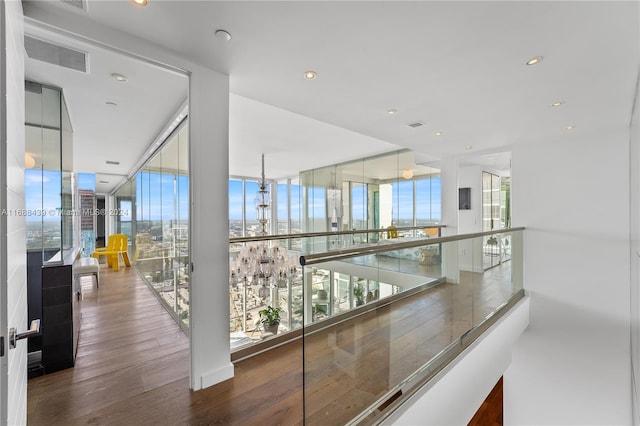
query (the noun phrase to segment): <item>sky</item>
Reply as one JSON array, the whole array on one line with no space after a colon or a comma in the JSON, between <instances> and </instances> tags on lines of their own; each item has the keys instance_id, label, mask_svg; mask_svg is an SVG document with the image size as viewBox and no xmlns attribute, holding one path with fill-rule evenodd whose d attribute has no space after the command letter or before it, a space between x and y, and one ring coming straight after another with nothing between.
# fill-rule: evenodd
<instances>
[{"instance_id":1,"label":"sky","mask_svg":"<svg viewBox=\"0 0 640 426\"><path fill-rule=\"evenodd\" d=\"M441 177L435 177L431 179L417 179L416 188L418 195L416 199L416 211L417 219L430 220L441 220ZM400 181L392 184L393 212L393 218L405 219L409 220L413 218L413 181ZM229 180L229 219L237 221L242 220L242 207L243 203L242 188L242 180ZM313 187L308 189L309 199L309 217L323 218L326 211L326 189ZM363 185L352 185L352 217L358 219L364 219L367 202L367 194ZM247 221L256 220L255 195L259 188L257 182L246 181L246 198L245 203ZM277 205L277 215L280 220L286 219L287 215L286 194L286 184L278 184ZM300 185L291 185L292 213L292 218L300 218Z\"/></svg>"},{"instance_id":2,"label":"sky","mask_svg":"<svg viewBox=\"0 0 640 426\"><path fill-rule=\"evenodd\" d=\"M140 171L136 176L137 220L188 220L189 194L188 176L180 175L175 178L173 174ZM60 190L61 172L28 168L25 172L25 195L26 209L45 212L44 216L37 214L27 216L27 220L60 220L53 212L58 212L61 205ZM431 179L416 179L416 213L419 220L440 220L441 204L441 180L439 176ZM411 219L413 215L413 181L392 182L393 216L395 220ZM242 181L229 179L229 220L241 220L243 200L242 191ZM309 188L309 216L315 218L324 218L326 210L326 190L322 188ZM352 218L362 220L366 218L367 193L363 185L352 185ZM246 197L244 201L247 221L256 220L255 195L259 188L257 182L246 181ZM277 214L280 220L287 219L287 184L277 184L278 195ZM291 185L291 216L295 220L300 218L301 189L300 185ZM78 189L86 189L95 190L95 174L77 174ZM132 209L132 203L124 200L120 208L127 210ZM121 220L126 221L131 220L131 210L128 216L126 210ZM174 191L177 198L177 206L174 197Z\"/></svg>"},{"instance_id":3,"label":"sky","mask_svg":"<svg viewBox=\"0 0 640 426\"><path fill-rule=\"evenodd\" d=\"M137 220L171 220L175 219L188 220L189 194L188 176L182 175L177 176L175 186L173 174L146 172L136 174ZM25 169L25 198L26 220L35 222L60 220L61 197L60 192L62 173L58 171L35 169ZM81 173L76 175L78 189L95 190L95 174ZM119 208L124 212L121 216L121 221L130 221L133 213L131 201L123 200ZM177 213L174 198L174 189L178 200Z\"/></svg>"}]
</instances>

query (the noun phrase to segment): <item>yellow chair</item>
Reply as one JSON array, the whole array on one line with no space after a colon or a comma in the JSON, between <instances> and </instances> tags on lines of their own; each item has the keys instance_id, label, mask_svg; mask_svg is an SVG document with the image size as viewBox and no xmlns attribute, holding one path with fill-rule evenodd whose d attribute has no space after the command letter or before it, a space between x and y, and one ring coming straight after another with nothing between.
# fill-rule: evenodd
<instances>
[{"instance_id":1,"label":"yellow chair","mask_svg":"<svg viewBox=\"0 0 640 426\"><path fill-rule=\"evenodd\" d=\"M114 234L109 236L107 247L103 248L99 248L95 250L92 256L96 259L103 255L107 257L107 262L108 266L113 268L114 272L119 270L119 256L122 256L124 262L127 267L131 266L128 254L128 237L123 234Z\"/></svg>"},{"instance_id":2,"label":"yellow chair","mask_svg":"<svg viewBox=\"0 0 640 426\"><path fill-rule=\"evenodd\" d=\"M398 238L398 232L396 227L392 225L387 227L387 238L389 239L394 238Z\"/></svg>"},{"instance_id":3,"label":"yellow chair","mask_svg":"<svg viewBox=\"0 0 640 426\"><path fill-rule=\"evenodd\" d=\"M428 237L437 237L439 233L439 228L425 228L425 232Z\"/></svg>"}]
</instances>

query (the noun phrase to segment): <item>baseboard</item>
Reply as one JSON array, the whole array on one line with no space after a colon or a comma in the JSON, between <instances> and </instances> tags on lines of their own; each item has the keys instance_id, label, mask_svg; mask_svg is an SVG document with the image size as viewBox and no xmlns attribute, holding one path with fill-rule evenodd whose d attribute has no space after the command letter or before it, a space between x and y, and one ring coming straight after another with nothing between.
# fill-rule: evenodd
<instances>
[{"instance_id":1,"label":"baseboard","mask_svg":"<svg viewBox=\"0 0 640 426\"><path fill-rule=\"evenodd\" d=\"M234 366L230 361L228 364L222 367L201 376L201 380L200 381L201 385L200 389L203 389L219 383L234 377ZM198 388L193 390L199 390Z\"/></svg>"}]
</instances>

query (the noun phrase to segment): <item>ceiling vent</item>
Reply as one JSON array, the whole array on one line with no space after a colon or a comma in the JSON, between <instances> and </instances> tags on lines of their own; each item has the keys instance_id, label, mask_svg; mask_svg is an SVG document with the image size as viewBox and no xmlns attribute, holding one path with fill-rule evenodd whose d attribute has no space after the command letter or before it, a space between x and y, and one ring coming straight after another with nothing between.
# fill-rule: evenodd
<instances>
[{"instance_id":1,"label":"ceiling vent","mask_svg":"<svg viewBox=\"0 0 640 426\"><path fill-rule=\"evenodd\" d=\"M416 122L408 124L408 127L415 128L417 128L423 126L423 123L421 122Z\"/></svg>"},{"instance_id":2,"label":"ceiling vent","mask_svg":"<svg viewBox=\"0 0 640 426\"><path fill-rule=\"evenodd\" d=\"M71 69L85 73L87 72L87 62L86 53L40 40L29 36L25 36L25 49L29 58L49 63L55 65Z\"/></svg>"},{"instance_id":3,"label":"ceiling vent","mask_svg":"<svg viewBox=\"0 0 640 426\"><path fill-rule=\"evenodd\" d=\"M86 5L84 0L62 0L63 3L73 6L81 10L86 11Z\"/></svg>"}]
</instances>

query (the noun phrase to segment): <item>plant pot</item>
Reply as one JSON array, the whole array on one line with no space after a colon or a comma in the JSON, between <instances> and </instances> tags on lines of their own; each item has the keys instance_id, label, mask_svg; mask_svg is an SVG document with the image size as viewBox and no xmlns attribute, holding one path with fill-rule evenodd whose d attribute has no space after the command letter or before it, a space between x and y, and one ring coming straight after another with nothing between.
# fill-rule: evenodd
<instances>
[{"instance_id":1,"label":"plant pot","mask_svg":"<svg viewBox=\"0 0 640 426\"><path fill-rule=\"evenodd\" d=\"M279 324L273 325L271 325L263 324L263 328L265 332L269 332L275 335L278 333Z\"/></svg>"}]
</instances>

